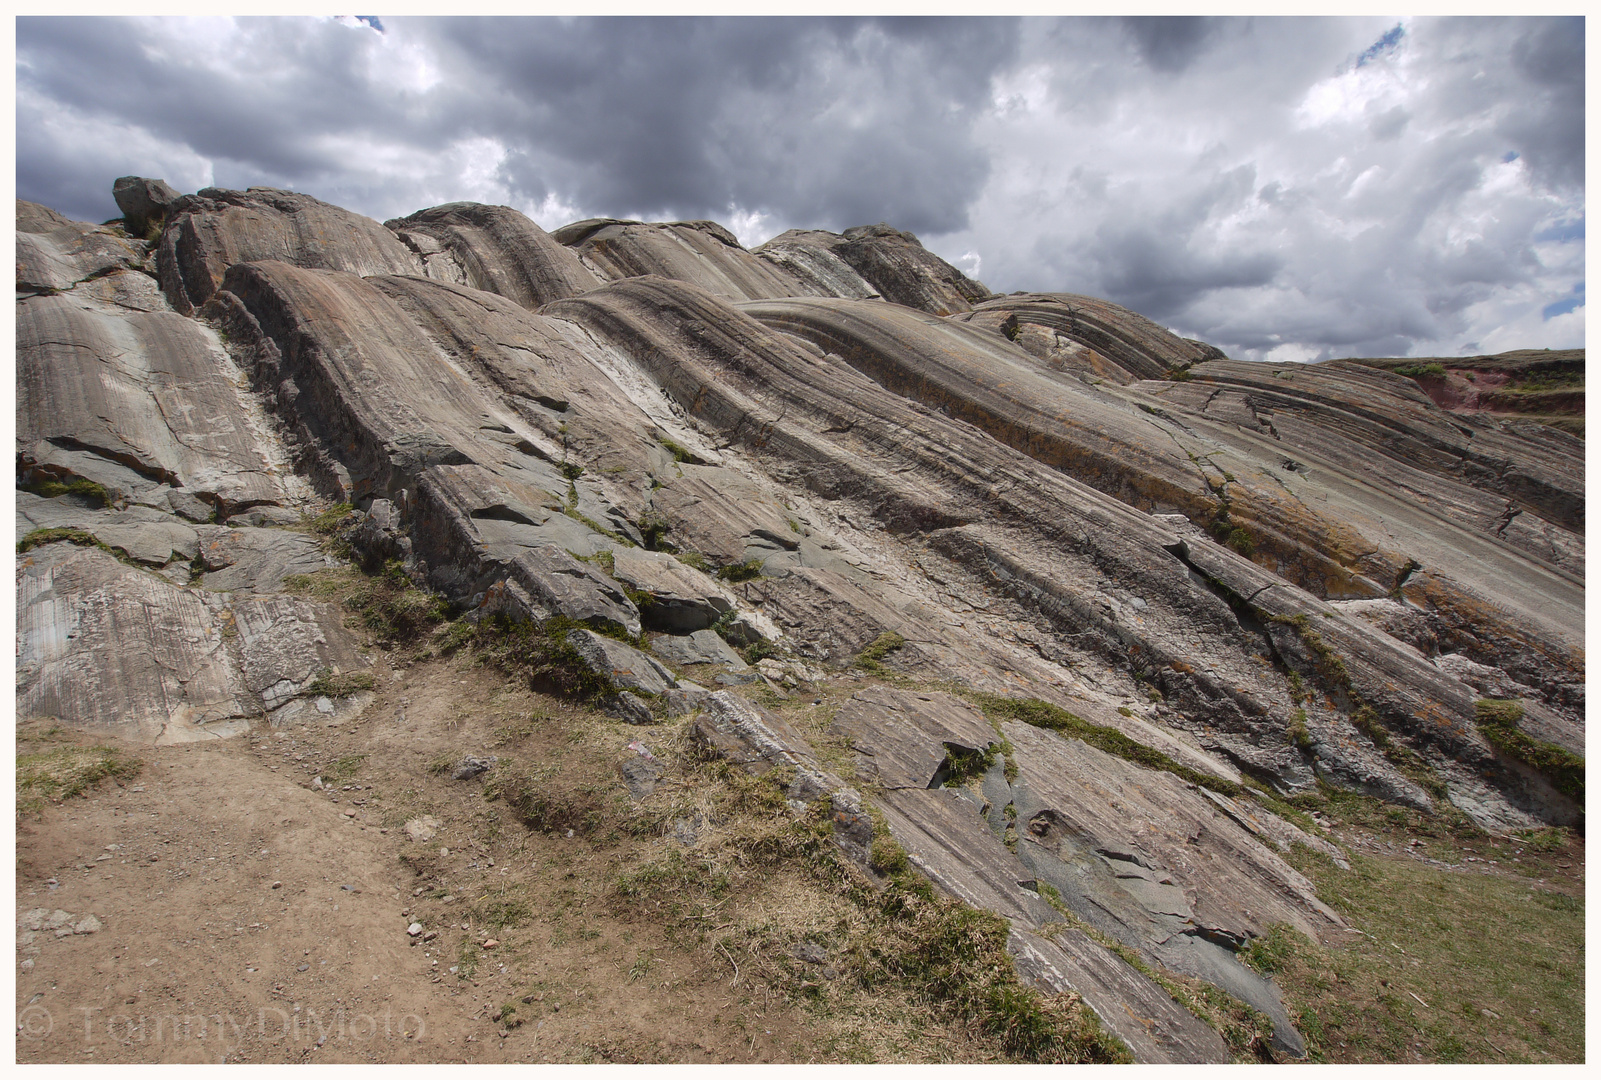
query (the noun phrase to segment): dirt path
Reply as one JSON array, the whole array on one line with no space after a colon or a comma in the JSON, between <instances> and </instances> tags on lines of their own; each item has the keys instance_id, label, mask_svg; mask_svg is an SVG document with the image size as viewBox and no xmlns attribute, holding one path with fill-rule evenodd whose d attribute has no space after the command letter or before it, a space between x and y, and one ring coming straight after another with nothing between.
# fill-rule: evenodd
<instances>
[{"instance_id":1,"label":"dirt path","mask_svg":"<svg viewBox=\"0 0 1601 1080\"><path fill-rule=\"evenodd\" d=\"M145 768L122 785L110 782L18 823L18 1061L227 1062L651 1061L807 1060L812 1042L808 1018L750 985L729 988L730 966L720 956L604 902L616 869L664 840L604 844L527 830L483 799L479 784L453 782L428 766L443 754L477 752L533 706L565 710L469 663L435 661L393 673L358 720L271 730L205 746L135 749ZM554 722L521 736L520 753L535 763L559 759L575 736ZM482 903L492 895L524 898L516 924L486 928ZM425 812L438 823L437 835L417 841L400 826ZM605 745L653 734L603 721ZM310 782L340 761L354 774L316 790ZM605 761L591 787L622 789ZM407 934L413 919L428 936Z\"/></svg>"}]
</instances>

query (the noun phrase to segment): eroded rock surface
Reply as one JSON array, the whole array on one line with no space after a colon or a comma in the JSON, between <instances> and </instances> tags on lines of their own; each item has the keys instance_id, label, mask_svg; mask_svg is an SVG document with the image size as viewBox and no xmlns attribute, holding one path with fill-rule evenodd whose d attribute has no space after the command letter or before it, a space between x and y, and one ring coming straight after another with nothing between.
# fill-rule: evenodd
<instances>
[{"instance_id":1,"label":"eroded rock surface","mask_svg":"<svg viewBox=\"0 0 1601 1080\"><path fill-rule=\"evenodd\" d=\"M601 282L567 249L524 215L510 207L453 202L385 223L421 259L427 276L501 295L529 309L594 287Z\"/></svg>"},{"instance_id":2,"label":"eroded rock surface","mask_svg":"<svg viewBox=\"0 0 1601 1080\"><path fill-rule=\"evenodd\" d=\"M252 188L244 192L208 187L197 194L183 196L170 205L158 253L159 282L175 310L189 315L213 295L230 265L271 259L299 266L340 270L360 274L396 273L419 274L423 269L420 258L381 224L303 194L269 188Z\"/></svg>"},{"instance_id":3,"label":"eroded rock surface","mask_svg":"<svg viewBox=\"0 0 1601 1080\"><path fill-rule=\"evenodd\" d=\"M1447 414L1405 377L1356 365L1239 365L1109 302L1064 294L993 295L896 229L790 232L751 252L714 222L582 221L548 234L510 208L448 203L382 225L302 195L265 189L172 197L147 183L124 207L130 221L161 222L158 292L144 242L18 204L18 540L18 710L168 742L311 718L319 678L362 674L369 664L332 609L285 592L288 579L332 565L299 516L330 501L355 504L347 537L368 569L394 563L465 615L553 621L587 666L619 690L605 705L632 723L684 717L698 741L751 773L778 772L795 812L823 811L842 850L869 873L876 812L917 868L946 892L1010 918L1016 965L1035 986L1078 991L1142 1061L1223 1061L1222 1041L1105 943L1224 988L1273 1018L1278 1050L1294 1057L1300 1043L1273 987L1233 955L1277 922L1325 936L1340 922L1280 856L1293 843L1340 852L1263 809L1250 787L1296 795L1329 784L1431 812L1446 799L1496 831L1582 821L1582 805L1488 742L1476 725L1476 698L1519 699L1525 735L1583 753L1583 443L1493 418ZM982 695L1039 700L1163 755L1175 775L976 707ZM867 677L810 740L743 694L775 699ZM639 799L655 781L635 762L624 774ZM360 693L331 708L334 721L363 707Z\"/></svg>"}]
</instances>

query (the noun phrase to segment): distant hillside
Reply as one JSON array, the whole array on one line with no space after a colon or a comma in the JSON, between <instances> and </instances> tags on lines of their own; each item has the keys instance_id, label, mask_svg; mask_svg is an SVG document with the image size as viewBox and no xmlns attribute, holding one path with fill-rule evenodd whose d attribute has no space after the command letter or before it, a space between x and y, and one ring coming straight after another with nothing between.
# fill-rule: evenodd
<instances>
[{"instance_id":1,"label":"distant hillside","mask_svg":"<svg viewBox=\"0 0 1601 1080\"><path fill-rule=\"evenodd\" d=\"M1454 413L1487 412L1505 418L1530 419L1584 437L1584 383L1585 353L1583 349L1548 350L1516 350L1493 355L1451 358L1354 358L1333 363L1351 363L1388 370L1412 378L1436 404Z\"/></svg>"}]
</instances>

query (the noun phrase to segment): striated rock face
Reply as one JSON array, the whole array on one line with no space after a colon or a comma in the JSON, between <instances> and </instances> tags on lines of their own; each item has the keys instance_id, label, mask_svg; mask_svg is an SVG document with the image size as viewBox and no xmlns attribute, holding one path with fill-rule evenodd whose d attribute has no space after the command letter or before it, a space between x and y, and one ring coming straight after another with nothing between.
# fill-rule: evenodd
<instances>
[{"instance_id":1,"label":"striated rock face","mask_svg":"<svg viewBox=\"0 0 1601 1080\"><path fill-rule=\"evenodd\" d=\"M1107 944L1223 988L1272 1017L1282 1054L1301 1046L1274 988L1233 956L1277 922L1319 937L1340 923L1280 856L1293 843L1328 846L1265 810L1251 788L1292 796L1328 784L1430 811L1450 802L1494 830L1582 821L1582 804L1476 728L1476 698L1521 698L1525 736L1583 753L1583 442L1559 432L1444 411L1408 377L1358 364L1242 365L1103 300L1044 292L998 297L888 226L786 233L751 253L714 222L582 221L547 234L514 209L453 202L381 225L302 195L265 189L168 197L150 181L128 215L165 223L153 244L18 203L17 379L19 711L157 741L225 736L258 721L295 723L320 672L361 672L368 664L333 609L284 593L286 580L332 564L296 522L330 500L356 506L350 542L369 569L391 561L462 614L559 623L584 666L622 691L607 705L632 723L685 715L696 739L746 770L780 773L793 808L825 805L840 849L870 868L875 813L914 865L946 892L1009 917L1017 968L1041 988L1077 991L1143 1061L1225 1060L1222 1040ZM794 693L845 682L845 704L809 735L742 695ZM1157 769L1098 748L1129 739ZM895 687L852 685L866 670L904 676ZM985 712L1022 698L1042 713ZM1058 732L1022 719L1072 714Z\"/></svg>"},{"instance_id":2,"label":"striated rock face","mask_svg":"<svg viewBox=\"0 0 1601 1080\"><path fill-rule=\"evenodd\" d=\"M525 216L509 207L467 203L454 203L428 209L385 223L422 260L427 276L498 294L533 310L547 302L583 292L601 283L571 252Z\"/></svg>"},{"instance_id":3,"label":"striated rock face","mask_svg":"<svg viewBox=\"0 0 1601 1080\"><path fill-rule=\"evenodd\" d=\"M230 265L272 259L297 266L341 270L358 274L392 273L413 274L422 272L421 259L389 231L376 222L301 194L269 188L253 188L243 192L208 187L195 195L181 197L168 208L168 226L163 230L157 260L160 284L174 309L187 316L211 297Z\"/></svg>"},{"instance_id":4,"label":"striated rock face","mask_svg":"<svg viewBox=\"0 0 1601 1080\"><path fill-rule=\"evenodd\" d=\"M713 293L737 300L790 295L796 290L792 280L741 247L734 236L718 224L708 221L658 223L597 219L566 226L552 235L559 241L572 247L602 282L648 275L659 275L692 282Z\"/></svg>"},{"instance_id":5,"label":"striated rock face","mask_svg":"<svg viewBox=\"0 0 1601 1080\"><path fill-rule=\"evenodd\" d=\"M1124 385L1139 379L1164 378L1168 373L1200 361L1225 358L1219 349L1201 342L1179 338L1136 313L1098 298L1071 294L1025 293L987 299L959 320L998 332L1055 370L1063 370Z\"/></svg>"}]
</instances>

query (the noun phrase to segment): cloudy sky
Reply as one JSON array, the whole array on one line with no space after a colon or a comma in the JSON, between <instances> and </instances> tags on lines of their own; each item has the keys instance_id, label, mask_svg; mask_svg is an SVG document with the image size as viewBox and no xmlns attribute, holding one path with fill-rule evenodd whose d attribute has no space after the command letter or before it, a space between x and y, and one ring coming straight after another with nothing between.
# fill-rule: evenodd
<instances>
[{"instance_id":1,"label":"cloudy sky","mask_svg":"<svg viewBox=\"0 0 1601 1080\"><path fill-rule=\"evenodd\" d=\"M548 228L589 216L720 219L752 246L792 226L835 229L882 220L908 231L995 290L1073 291L1107 297L1240 358L1455 354L1584 344L1584 27L1581 19L749 19L455 20L373 17L335 19L17 19L17 194L85 220L116 217L111 180L126 173L162 177L181 190L259 185L294 188L382 220L453 199L512 204Z\"/></svg>"}]
</instances>

